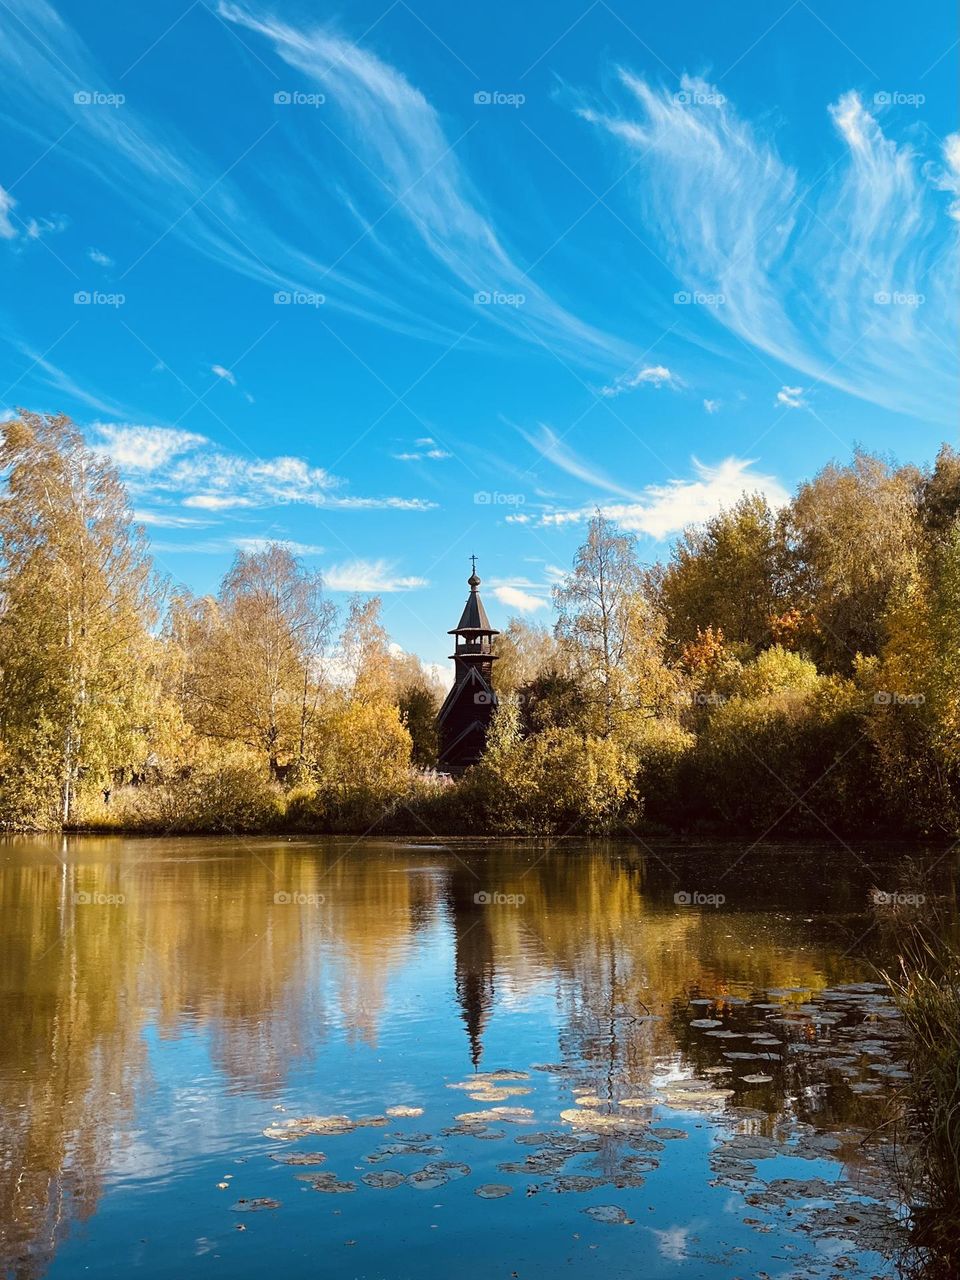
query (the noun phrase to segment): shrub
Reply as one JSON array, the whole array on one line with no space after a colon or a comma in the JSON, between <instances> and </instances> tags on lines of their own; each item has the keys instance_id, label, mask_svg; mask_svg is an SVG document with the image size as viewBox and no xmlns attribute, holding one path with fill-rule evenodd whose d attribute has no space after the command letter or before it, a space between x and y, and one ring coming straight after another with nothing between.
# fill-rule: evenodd
<instances>
[{"instance_id":1,"label":"shrub","mask_svg":"<svg viewBox=\"0 0 960 1280\"><path fill-rule=\"evenodd\" d=\"M115 793L109 806L103 806L103 822L98 822L90 811L84 816L88 825L116 825L125 829L175 833L205 832L214 833L250 833L276 830L280 824L284 808L282 790L270 778L265 764L251 755L236 753L221 757L210 757L196 764L181 777L155 785L126 787Z\"/></svg>"},{"instance_id":2,"label":"shrub","mask_svg":"<svg viewBox=\"0 0 960 1280\"><path fill-rule=\"evenodd\" d=\"M907 1089L906 1159L898 1162L903 1196L912 1213L911 1254L905 1261L905 1274L946 1280L960 1274L960 952L932 931L915 927L907 937L897 976L884 975L905 1021L909 1037L911 1079ZM939 922L946 933L946 921Z\"/></svg>"}]
</instances>

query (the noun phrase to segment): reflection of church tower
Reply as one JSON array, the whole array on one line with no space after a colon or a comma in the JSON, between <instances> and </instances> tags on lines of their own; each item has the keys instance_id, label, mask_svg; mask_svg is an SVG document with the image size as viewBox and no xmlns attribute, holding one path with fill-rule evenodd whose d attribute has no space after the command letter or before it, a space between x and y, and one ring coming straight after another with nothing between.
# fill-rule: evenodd
<instances>
[{"instance_id":1,"label":"reflection of church tower","mask_svg":"<svg viewBox=\"0 0 960 1280\"><path fill-rule=\"evenodd\" d=\"M440 744L439 767L451 773L458 773L478 761L483 752L487 732L496 704L496 697L492 689L493 638L500 633L491 627L478 591L481 579L476 575L476 557L472 557L473 571L468 580L471 590L457 627L448 633L455 636L455 653L451 656L455 662L454 683L439 712L437 721Z\"/></svg>"},{"instance_id":2,"label":"reflection of church tower","mask_svg":"<svg viewBox=\"0 0 960 1280\"><path fill-rule=\"evenodd\" d=\"M469 1039L471 1059L475 1068L479 1066L482 1053L482 1035L493 1005L495 990L494 948L489 926L489 907L475 900L480 894L480 881L467 867L456 865L448 881L447 901L455 939L455 980L456 994Z\"/></svg>"}]
</instances>

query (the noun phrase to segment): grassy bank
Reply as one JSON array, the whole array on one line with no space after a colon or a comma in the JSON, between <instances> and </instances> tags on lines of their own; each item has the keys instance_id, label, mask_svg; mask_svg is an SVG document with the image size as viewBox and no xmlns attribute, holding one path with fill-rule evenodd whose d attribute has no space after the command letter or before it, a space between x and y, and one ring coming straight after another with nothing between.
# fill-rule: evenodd
<instances>
[{"instance_id":1,"label":"grassy bank","mask_svg":"<svg viewBox=\"0 0 960 1280\"><path fill-rule=\"evenodd\" d=\"M911 1210L912 1227L909 1253L903 1263L904 1274L928 1280L945 1280L960 1276L960 948L948 939L949 927L944 921L933 927L912 927L905 940L898 973L884 975L907 1025L912 1079L907 1089L907 1131L899 1168L903 1198Z\"/></svg>"}]
</instances>

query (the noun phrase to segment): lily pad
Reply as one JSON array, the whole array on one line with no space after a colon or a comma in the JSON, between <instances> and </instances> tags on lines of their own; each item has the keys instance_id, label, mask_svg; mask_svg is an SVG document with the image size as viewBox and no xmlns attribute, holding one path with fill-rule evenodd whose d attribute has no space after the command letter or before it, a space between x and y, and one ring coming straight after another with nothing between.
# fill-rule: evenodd
<instances>
[{"instance_id":1,"label":"lily pad","mask_svg":"<svg viewBox=\"0 0 960 1280\"><path fill-rule=\"evenodd\" d=\"M291 1166L304 1166L319 1165L325 1162L327 1157L323 1152L282 1152L272 1153L270 1158L279 1163Z\"/></svg>"},{"instance_id":2,"label":"lily pad","mask_svg":"<svg viewBox=\"0 0 960 1280\"><path fill-rule=\"evenodd\" d=\"M420 1190L427 1190L436 1188L446 1184L449 1180L447 1174L442 1170L434 1168L424 1168L407 1176L406 1180L409 1185Z\"/></svg>"},{"instance_id":3,"label":"lily pad","mask_svg":"<svg viewBox=\"0 0 960 1280\"><path fill-rule=\"evenodd\" d=\"M603 1223L623 1225L631 1224L633 1220L629 1217L624 1209L615 1205L599 1205L586 1208L582 1211L595 1220Z\"/></svg>"},{"instance_id":4,"label":"lily pad","mask_svg":"<svg viewBox=\"0 0 960 1280\"><path fill-rule=\"evenodd\" d=\"M279 1209L281 1202L269 1197L260 1197L258 1198L242 1198L230 1206L230 1210L237 1213L254 1212Z\"/></svg>"},{"instance_id":5,"label":"lily pad","mask_svg":"<svg viewBox=\"0 0 960 1280\"><path fill-rule=\"evenodd\" d=\"M505 1184L487 1183L477 1187L474 1192L478 1197L492 1199L505 1197L513 1193L513 1187Z\"/></svg>"},{"instance_id":6,"label":"lily pad","mask_svg":"<svg viewBox=\"0 0 960 1280\"><path fill-rule=\"evenodd\" d=\"M365 1185L377 1189L392 1189L404 1183L406 1179L403 1174L391 1169L363 1174L360 1179Z\"/></svg>"}]
</instances>

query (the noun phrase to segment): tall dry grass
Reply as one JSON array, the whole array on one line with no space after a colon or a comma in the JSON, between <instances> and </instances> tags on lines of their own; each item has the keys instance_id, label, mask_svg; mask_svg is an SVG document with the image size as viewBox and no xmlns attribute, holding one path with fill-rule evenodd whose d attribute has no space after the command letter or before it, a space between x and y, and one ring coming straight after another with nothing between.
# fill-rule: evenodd
<instances>
[{"instance_id":1,"label":"tall dry grass","mask_svg":"<svg viewBox=\"0 0 960 1280\"><path fill-rule=\"evenodd\" d=\"M882 974L904 1018L909 1036L911 1081L906 1090L907 1132L900 1163L901 1193L910 1210L912 1225L908 1255L901 1263L904 1274L924 1280L956 1280L960 1275L960 948L946 939L949 931L913 925L902 938L899 972Z\"/></svg>"}]
</instances>

